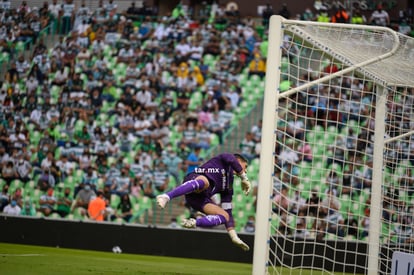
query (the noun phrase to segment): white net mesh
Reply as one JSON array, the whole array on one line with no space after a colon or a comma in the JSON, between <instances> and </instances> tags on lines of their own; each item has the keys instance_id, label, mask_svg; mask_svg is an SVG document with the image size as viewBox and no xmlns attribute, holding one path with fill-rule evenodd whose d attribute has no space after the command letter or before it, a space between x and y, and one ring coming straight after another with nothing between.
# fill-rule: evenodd
<instances>
[{"instance_id":1,"label":"white net mesh","mask_svg":"<svg viewBox=\"0 0 414 275\"><path fill-rule=\"evenodd\" d=\"M414 45L413 40L386 29L370 29L370 27L306 24L295 21L285 21L283 27L281 77L277 110L278 114L275 150L272 203L272 212L270 220L269 274L290 274L296 268L322 269L331 272L368 273L369 244L376 230L379 235L380 253L378 264L379 272L390 273L392 251L414 252L413 214L414 192L414 147L412 130L414 126ZM381 211L379 228L372 228L370 214L374 209ZM373 185L381 185L382 194L375 194L381 203L371 204ZM385 141L380 145L375 137L380 128L385 130ZM383 156L374 156L375 146L383 148ZM382 182L373 182L374 173L384 176ZM385 115L379 119L376 108L385 108Z\"/></svg>"}]
</instances>

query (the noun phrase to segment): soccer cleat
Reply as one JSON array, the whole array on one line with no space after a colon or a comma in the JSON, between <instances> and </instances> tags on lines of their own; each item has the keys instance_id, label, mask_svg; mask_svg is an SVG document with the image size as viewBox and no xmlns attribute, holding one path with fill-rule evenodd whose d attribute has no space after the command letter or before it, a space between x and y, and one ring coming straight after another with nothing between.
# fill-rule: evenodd
<instances>
[{"instance_id":1,"label":"soccer cleat","mask_svg":"<svg viewBox=\"0 0 414 275\"><path fill-rule=\"evenodd\" d=\"M184 219L182 222L182 226L186 228L195 228L196 226L196 220L192 218L188 219Z\"/></svg>"},{"instance_id":2,"label":"soccer cleat","mask_svg":"<svg viewBox=\"0 0 414 275\"><path fill-rule=\"evenodd\" d=\"M248 245L241 240L242 239L236 238L238 239L233 239L232 241L235 245L239 247L243 250L245 251L249 251L249 249L250 249Z\"/></svg>"},{"instance_id":3,"label":"soccer cleat","mask_svg":"<svg viewBox=\"0 0 414 275\"><path fill-rule=\"evenodd\" d=\"M170 200L169 196L165 194L160 194L162 195L158 195L156 198L157 205L162 209L164 209L166 205L169 201Z\"/></svg>"}]
</instances>

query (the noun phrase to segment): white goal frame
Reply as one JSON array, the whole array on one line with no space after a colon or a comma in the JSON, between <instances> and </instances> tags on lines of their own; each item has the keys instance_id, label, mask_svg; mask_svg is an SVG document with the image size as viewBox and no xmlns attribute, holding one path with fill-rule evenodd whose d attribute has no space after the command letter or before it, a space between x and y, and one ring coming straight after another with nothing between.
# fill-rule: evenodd
<instances>
[{"instance_id":1,"label":"white goal frame","mask_svg":"<svg viewBox=\"0 0 414 275\"><path fill-rule=\"evenodd\" d=\"M311 86L345 74L355 70L360 70L375 80L377 100L374 148L373 157L373 182L383 182L383 158L384 146L389 141L385 139L385 124L384 120L387 91L386 86L401 84L384 78L369 70L363 69L370 64L384 60L393 56L399 49L399 35L390 29L381 27L345 24L338 24L290 20L275 15L270 18L268 41L267 70L266 74L263 109L263 120L260 161L259 184L257 197L255 242L254 242L253 275L268 274L269 247L270 237L270 220L272 208L272 204L274 157L274 145L276 140L279 100ZM312 25L332 27L334 25L339 28L354 28L371 30L376 29L387 32L395 43L389 52L357 64L349 64L347 68L305 84L280 93L279 84L281 80L282 49L284 24ZM373 184L371 204L379 207L371 207L371 217L369 231L370 240L368 246L368 259L367 274L378 274L379 266L379 260L381 217L381 204L382 184ZM319 45L322 49L340 60L341 56L335 56L334 49L324 48L324 45ZM402 83L413 88L414 82ZM413 131L405 134L412 134Z\"/></svg>"}]
</instances>

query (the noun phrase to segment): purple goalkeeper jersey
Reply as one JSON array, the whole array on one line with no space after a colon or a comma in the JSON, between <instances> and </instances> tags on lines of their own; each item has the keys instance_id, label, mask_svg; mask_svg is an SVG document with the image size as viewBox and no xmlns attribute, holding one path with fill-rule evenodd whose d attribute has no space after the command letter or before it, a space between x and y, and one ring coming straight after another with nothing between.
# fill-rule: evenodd
<instances>
[{"instance_id":1,"label":"purple goalkeeper jersey","mask_svg":"<svg viewBox=\"0 0 414 275\"><path fill-rule=\"evenodd\" d=\"M186 201L194 210L203 211L204 206L209 203L213 203L211 197L216 194L220 194L221 201L223 207L229 215L229 220L226 224L226 228L234 227L234 219L232 215L232 207L231 205L233 193L233 189L234 171L239 174L243 169L236 157L232 154L228 153L224 153L216 156L209 160L201 166L196 168L194 172L189 174L184 178L184 182L195 179L199 175L203 175L207 177L210 183L209 188L200 193L193 192L186 195Z\"/></svg>"},{"instance_id":2,"label":"purple goalkeeper jersey","mask_svg":"<svg viewBox=\"0 0 414 275\"><path fill-rule=\"evenodd\" d=\"M228 153L224 153L216 156L212 158L200 166L196 168L193 174L206 176L212 184L209 189L211 196L218 193L225 193L231 191L231 196L233 189L234 171L239 174L242 170L242 167L237 159L233 154Z\"/></svg>"}]
</instances>

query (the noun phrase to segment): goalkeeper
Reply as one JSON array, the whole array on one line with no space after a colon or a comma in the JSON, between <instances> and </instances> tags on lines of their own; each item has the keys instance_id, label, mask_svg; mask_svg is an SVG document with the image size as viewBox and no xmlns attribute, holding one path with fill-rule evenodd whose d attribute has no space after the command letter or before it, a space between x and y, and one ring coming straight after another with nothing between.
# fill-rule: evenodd
<instances>
[{"instance_id":1,"label":"goalkeeper","mask_svg":"<svg viewBox=\"0 0 414 275\"><path fill-rule=\"evenodd\" d=\"M250 191L251 185L246 174L248 162L242 155L238 154L223 153L214 157L195 169L195 171L185 176L183 184L168 192L160 195L156 198L158 206L163 209L170 199L185 195L186 202L194 209L205 214L202 218L196 219L191 218L183 220L183 226L187 228L204 227L212 227L224 224L228 232L233 243L245 251L249 251L249 246L239 238L234 228L235 223L232 214L232 203L234 174L241 178L243 191L247 196ZM214 194L220 194L221 198L221 206L217 205L211 198Z\"/></svg>"}]
</instances>

